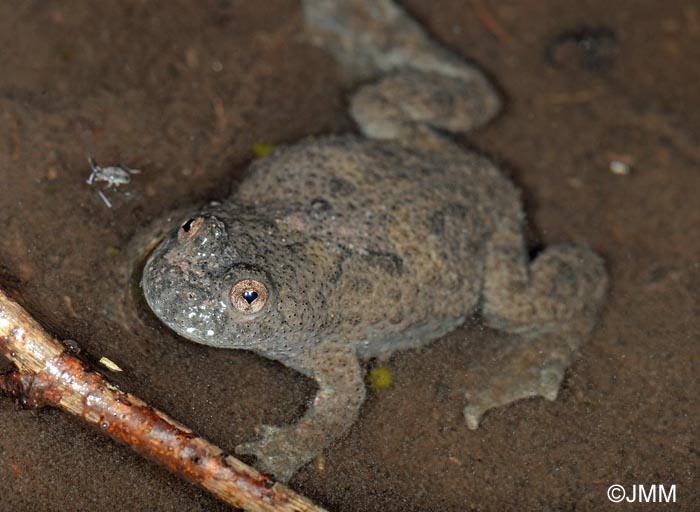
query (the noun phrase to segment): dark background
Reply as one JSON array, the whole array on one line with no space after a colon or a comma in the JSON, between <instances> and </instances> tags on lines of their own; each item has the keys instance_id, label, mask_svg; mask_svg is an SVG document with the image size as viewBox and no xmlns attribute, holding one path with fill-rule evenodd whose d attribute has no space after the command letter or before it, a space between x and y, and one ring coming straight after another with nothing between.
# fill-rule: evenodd
<instances>
[{"instance_id":1,"label":"dark background","mask_svg":"<svg viewBox=\"0 0 700 512\"><path fill-rule=\"evenodd\" d=\"M571 240L588 242L607 259L612 278L611 294L600 325L570 372L557 402L533 399L489 413L478 431L468 431L461 413L470 367L495 334L472 324L421 350L398 354L389 363L395 385L371 394L352 433L297 475L291 485L334 511L479 510L631 510L641 505L610 504L604 494L610 484L677 484L677 504L663 510L700 509L699 383L700 299L700 123L698 91L700 60L700 6L696 1L412 0L403 3L443 43L481 66L499 86L508 102L503 114L486 128L464 136L465 143L495 157L523 190L535 245ZM210 349L183 341L152 322L135 327L119 314L130 244L148 223L174 210L224 198L253 156L253 143L291 143L305 136L354 130L345 112L346 90L333 59L303 41L299 4L289 0L85 2L4 1L0 11L0 281L59 337L75 339L88 359L111 358L125 370L113 376L123 387L177 418L226 449L252 437L256 424L293 421L314 391L313 383L277 364L243 352ZM225 510L225 506L62 413L53 410L23 411L6 399L0 402L0 511ZM104 164L122 162L144 171L120 193L107 192L115 207L109 210L86 183L88 153ZM629 175L615 175L608 167L613 159L631 164Z\"/></svg>"}]
</instances>

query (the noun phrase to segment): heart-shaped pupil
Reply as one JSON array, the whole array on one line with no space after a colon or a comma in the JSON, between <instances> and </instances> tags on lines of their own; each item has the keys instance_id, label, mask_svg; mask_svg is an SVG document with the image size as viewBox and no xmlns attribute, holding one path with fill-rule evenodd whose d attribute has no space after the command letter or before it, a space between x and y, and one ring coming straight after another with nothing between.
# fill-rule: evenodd
<instances>
[{"instance_id":1,"label":"heart-shaped pupil","mask_svg":"<svg viewBox=\"0 0 700 512\"><path fill-rule=\"evenodd\" d=\"M249 290L242 292L242 297L250 304L258 297L258 293L254 291Z\"/></svg>"}]
</instances>

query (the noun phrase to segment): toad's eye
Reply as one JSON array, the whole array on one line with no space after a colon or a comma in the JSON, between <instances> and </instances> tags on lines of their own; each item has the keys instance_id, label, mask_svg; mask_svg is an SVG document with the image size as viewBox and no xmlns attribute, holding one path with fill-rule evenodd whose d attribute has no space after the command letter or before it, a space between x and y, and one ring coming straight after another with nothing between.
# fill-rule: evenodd
<instances>
[{"instance_id":1,"label":"toad's eye","mask_svg":"<svg viewBox=\"0 0 700 512\"><path fill-rule=\"evenodd\" d=\"M192 238L201 228L204 223L204 217L195 217L190 219L183 223L178 231L178 239L182 241L186 241Z\"/></svg>"},{"instance_id":2,"label":"toad's eye","mask_svg":"<svg viewBox=\"0 0 700 512\"><path fill-rule=\"evenodd\" d=\"M261 282L254 279L244 279L233 285L231 292L231 300L232 304L239 312L250 315L259 312L266 304L269 295L266 286Z\"/></svg>"}]
</instances>

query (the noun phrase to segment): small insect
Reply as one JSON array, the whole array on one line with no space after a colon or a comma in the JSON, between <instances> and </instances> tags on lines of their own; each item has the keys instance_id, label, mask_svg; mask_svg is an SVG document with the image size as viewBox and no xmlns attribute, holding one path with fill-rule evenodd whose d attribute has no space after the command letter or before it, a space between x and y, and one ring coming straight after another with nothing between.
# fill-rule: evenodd
<instances>
[{"instance_id":1,"label":"small insect","mask_svg":"<svg viewBox=\"0 0 700 512\"><path fill-rule=\"evenodd\" d=\"M98 181L103 181L107 183L107 187L109 188L127 184L131 182L133 174L139 174L141 171L137 169L132 169L122 164L114 166L100 167L92 157L87 158L91 168L91 174L86 181L87 184L92 185Z\"/></svg>"},{"instance_id":2,"label":"small insect","mask_svg":"<svg viewBox=\"0 0 700 512\"><path fill-rule=\"evenodd\" d=\"M109 166L103 167L97 164L91 156L87 158L91 168L91 173L85 183L92 185L101 180L106 183L107 188L115 188L120 186L129 184L132 180L132 175L142 172L137 169L132 169L122 164L118 164L115 166ZM98 194L110 209L112 204L101 190L97 190Z\"/></svg>"}]
</instances>

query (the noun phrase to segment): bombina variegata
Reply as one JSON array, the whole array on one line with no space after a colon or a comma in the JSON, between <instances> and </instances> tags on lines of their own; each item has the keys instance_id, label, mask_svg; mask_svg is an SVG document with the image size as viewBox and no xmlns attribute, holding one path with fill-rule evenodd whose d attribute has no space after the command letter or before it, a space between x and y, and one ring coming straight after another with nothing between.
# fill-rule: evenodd
<instances>
[{"instance_id":1,"label":"bombina variegata","mask_svg":"<svg viewBox=\"0 0 700 512\"><path fill-rule=\"evenodd\" d=\"M293 425L263 428L261 439L239 446L237 452L256 455L258 468L284 480L350 428L365 398L362 361L428 343L458 326L477 310L488 325L513 335L512 361L469 397L465 412L469 426L475 428L485 410L536 394L554 399L564 373L592 329L605 293L607 279L602 260L586 246L552 245L530 262L522 233L524 218L519 191L488 158L459 147L444 132L466 131L487 121L499 110L500 98L480 71L434 42L416 22L390 0L304 0L305 23L315 42L334 54L349 78L366 83L351 97L350 110L363 135L320 137L283 147L253 164L246 178L227 200L187 216L153 252L146 263L141 284L149 306L166 325L189 340L217 347L247 349L284 364L316 380L319 390L305 414Z\"/></svg>"}]
</instances>

